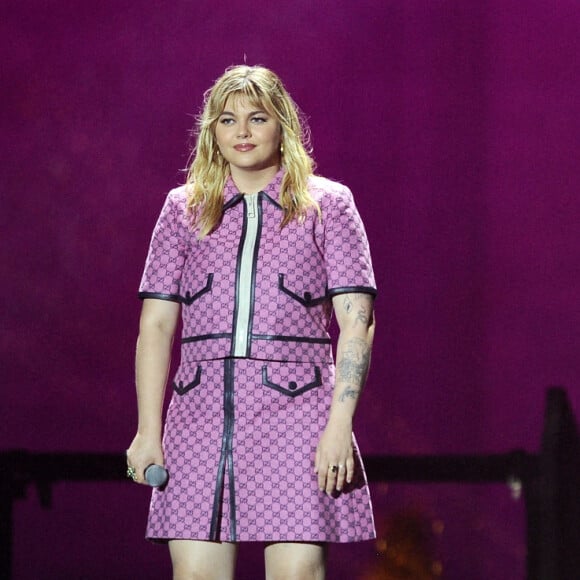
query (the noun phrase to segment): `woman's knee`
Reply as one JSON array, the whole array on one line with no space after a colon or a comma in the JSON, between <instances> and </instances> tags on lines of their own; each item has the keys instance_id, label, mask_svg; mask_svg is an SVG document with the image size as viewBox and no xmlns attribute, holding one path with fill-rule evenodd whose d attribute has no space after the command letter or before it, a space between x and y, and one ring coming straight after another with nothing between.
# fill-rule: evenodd
<instances>
[{"instance_id":1,"label":"woman's knee","mask_svg":"<svg viewBox=\"0 0 580 580\"><path fill-rule=\"evenodd\" d=\"M235 567L236 549L236 544L182 540L171 540L169 544L173 570L173 580L233 580Z\"/></svg>"},{"instance_id":2,"label":"woman's knee","mask_svg":"<svg viewBox=\"0 0 580 580\"><path fill-rule=\"evenodd\" d=\"M323 580L325 576L325 561L326 549L323 544L305 543L280 543L267 546L265 555L267 580Z\"/></svg>"},{"instance_id":3,"label":"woman's knee","mask_svg":"<svg viewBox=\"0 0 580 580\"><path fill-rule=\"evenodd\" d=\"M266 580L324 580L325 576L325 569L324 565L316 565L300 563L292 566L284 566L279 569L272 570L270 569L266 571Z\"/></svg>"}]
</instances>

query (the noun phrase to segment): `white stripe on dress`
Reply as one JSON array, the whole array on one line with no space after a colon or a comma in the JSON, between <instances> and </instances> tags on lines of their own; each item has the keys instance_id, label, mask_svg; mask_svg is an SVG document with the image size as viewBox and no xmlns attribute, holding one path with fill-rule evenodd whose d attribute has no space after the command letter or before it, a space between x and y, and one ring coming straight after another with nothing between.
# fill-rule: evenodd
<instances>
[{"instance_id":1,"label":"white stripe on dress","mask_svg":"<svg viewBox=\"0 0 580 580\"><path fill-rule=\"evenodd\" d=\"M234 338L233 356L246 356L248 344L251 305L252 287L251 289L253 261L259 226L258 211L257 203L258 199L258 194L246 194L244 197L246 202L245 207L247 221L246 224L246 232L240 262L239 289L239 293L237 297L238 305L237 317L235 322L236 334Z\"/></svg>"}]
</instances>

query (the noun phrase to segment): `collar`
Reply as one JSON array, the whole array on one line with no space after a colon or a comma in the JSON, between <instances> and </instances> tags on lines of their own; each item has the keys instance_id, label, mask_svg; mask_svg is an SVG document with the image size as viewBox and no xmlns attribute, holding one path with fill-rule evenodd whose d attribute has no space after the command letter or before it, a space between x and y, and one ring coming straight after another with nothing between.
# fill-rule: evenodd
<instances>
[{"instance_id":1,"label":"collar","mask_svg":"<svg viewBox=\"0 0 580 580\"><path fill-rule=\"evenodd\" d=\"M224 190L224 211L236 204L243 199L243 194L240 193L231 176L228 176ZM266 195L277 205L279 205L280 192L282 180L286 171L282 167L276 174L273 179L260 193L264 193Z\"/></svg>"}]
</instances>

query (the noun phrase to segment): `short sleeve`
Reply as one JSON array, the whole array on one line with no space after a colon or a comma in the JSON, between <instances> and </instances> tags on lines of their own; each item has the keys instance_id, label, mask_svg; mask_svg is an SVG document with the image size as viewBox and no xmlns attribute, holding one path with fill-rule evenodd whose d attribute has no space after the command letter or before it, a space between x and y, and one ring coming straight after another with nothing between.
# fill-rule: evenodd
<instances>
[{"instance_id":1,"label":"short sleeve","mask_svg":"<svg viewBox=\"0 0 580 580\"><path fill-rule=\"evenodd\" d=\"M352 292L361 292L376 295L377 291L367 236L361 217L355 205L352 193L347 187L341 185L330 194L325 195L321 205L325 235L324 252L328 282L328 294L332 296L343 293Z\"/></svg>"},{"instance_id":2,"label":"short sleeve","mask_svg":"<svg viewBox=\"0 0 580 580\"><path fill-rule=\"evenodd\" d=\"M186 260L186 251L187 245L185 237L187 230L187 226L184 219L185 213L185 198L183 193L178 189L169 193L166 199L153 232L142 278L139 289L139 298L155 298L181 302L181 281L183 268Z\"/></svg>"}]
</instances>

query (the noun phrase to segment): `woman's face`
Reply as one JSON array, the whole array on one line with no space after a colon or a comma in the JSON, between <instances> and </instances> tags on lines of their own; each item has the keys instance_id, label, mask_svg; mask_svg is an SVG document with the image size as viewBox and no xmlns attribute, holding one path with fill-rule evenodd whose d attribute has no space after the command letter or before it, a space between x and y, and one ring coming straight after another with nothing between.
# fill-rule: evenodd
<instances>
[{"instance_id":1,"label":"woman's face","mask_svg":"<svg viewBox=\"0 0 580 580\"><path fill-rule=\"evenodd\" d=\"M252 105L246 97L241 96L229 98L217 122L215 133L217 144L222 155L229 164L232 172L253 172L280 166L280 156L281 132L279 122L262 108Z\"/></svg>"}]
</instances>

